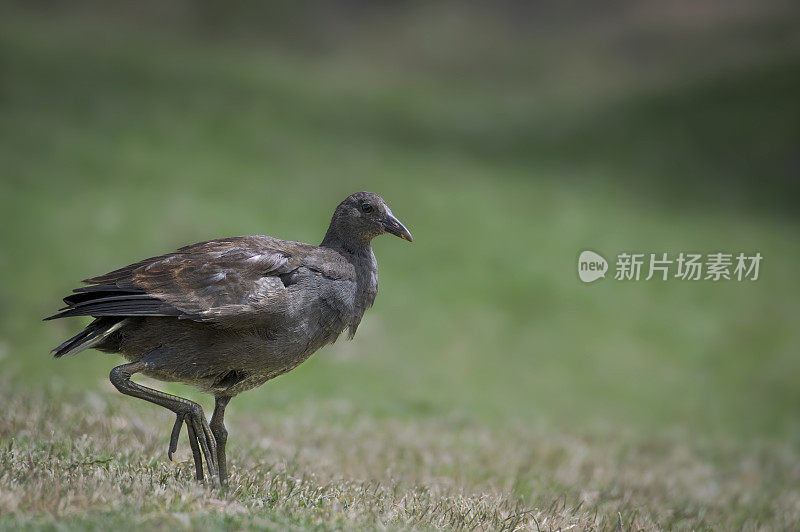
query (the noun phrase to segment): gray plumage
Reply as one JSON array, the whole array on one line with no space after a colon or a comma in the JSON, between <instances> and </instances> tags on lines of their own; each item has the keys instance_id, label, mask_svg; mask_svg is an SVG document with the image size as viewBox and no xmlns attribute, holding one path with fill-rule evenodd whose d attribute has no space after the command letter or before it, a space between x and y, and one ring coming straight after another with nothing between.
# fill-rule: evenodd
<instances>
[{"instance_id":1,"label":"gray plumage","mask_svg":"<svg viewBox=\"0 0 800 532\"><path fill-rule=\"evenodd\" d=\"M77 289L63 300L67 305L49 319L72 316L92 316L96 318L84 331L54 349L56 358L77 353L89 347L122 355L130 362L111 376L120 391L166 406L177 413L176 431L183 417L189 427L191 444L193 430L204 451L215 443L198 436L205 418L188 423L192 414L183 412L186 400L144 388L129 381L130 374L140 372L159 380L187 383L213 395L225 405L230 398L295 368L321 347L336 340L347 329L351 338L377 293L377 265L369 241L387 231L411 242L410 232L395 218L381 197L364 191L349 196L336 208L323 241L319 246L262 236L233 237L190 245L168 254L153 257L84 281L88 286ZM224 443L219 473L224 483ZM202 466L195 451L198 478L202 478ZM209 473L213 476L216 464L209 463Z\"/></svg>"}]
</instances>

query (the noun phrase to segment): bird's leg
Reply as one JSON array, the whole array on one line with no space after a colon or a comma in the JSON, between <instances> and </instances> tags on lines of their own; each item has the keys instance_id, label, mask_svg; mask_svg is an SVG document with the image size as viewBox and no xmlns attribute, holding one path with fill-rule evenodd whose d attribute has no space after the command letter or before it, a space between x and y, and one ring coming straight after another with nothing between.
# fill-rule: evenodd
<instances>
[{"instance_id":1,"label":"bird's leg","mask_svg":"<svg viewBox=\"0 0 800 532\"><path fill-rule=\"evenodd\" d=\"M224 487L227 483L226 451L227 431L224 423L224 419L225 408L232 397L226 396L219 396L215 398L215 407L210 424L210 428L214 436L217 446L217 462L220 482Z\"/></svg>"},{"instance_id":2,"label":"bird's leg","mask_svg":"<svg viewBox=\"0 0 800 532\"><path fill-rule=\"evenodd\" d=\"M136 384L130 380L132 375L148 368L147 363L142 361L117 366L110 371L110 381L121 393L148 401L168 409L175 413L177 417L171 436L169 450L170 459L177 446L177 441L182 423L186 422L191 447L194 459L197 479L203 481L203 464L202 455L206 457L206 463L211 482L215 483L217 475L217 448L214 436L204 416L202 407L198 404L183 398Z\"/></svg>"}]
</instances>

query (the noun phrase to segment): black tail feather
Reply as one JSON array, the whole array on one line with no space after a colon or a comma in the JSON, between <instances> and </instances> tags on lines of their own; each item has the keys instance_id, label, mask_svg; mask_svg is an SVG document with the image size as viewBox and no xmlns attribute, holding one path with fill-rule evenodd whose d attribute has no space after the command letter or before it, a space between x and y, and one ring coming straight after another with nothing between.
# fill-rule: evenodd
<instances>
[{"instance_id":1,"label":"black tail feather","mask_svg":"<svg viewBox=\"0 0 800 532\"><path fill-rule=\"evenodd\" d=\"M55 358L59 358L65 355L79 352L83 350L77 348L90 343L106 333L114 326L125 318L123 317L103 317L96 319L91 323L82 331L73 337L67 340L52 350ZM90 346L88 344L84 349Z\"/></svg>"},{"instance_id":2,"label":"black tail feather","mask_svg":"<svg viewBox=\"0 0 800 532\"><path fill-rule=\"evenodd\" d=\"M117 317L126 316L177 316L181 313L177 309L154 297L146 294L128 293L118 293L110 296L105 292L96 292L90 294L84 299L76 301L70 295L64 300L68 304L57 313L44 319L45 321L70 316L113 316Z\"/></svg>"}]
</instances>

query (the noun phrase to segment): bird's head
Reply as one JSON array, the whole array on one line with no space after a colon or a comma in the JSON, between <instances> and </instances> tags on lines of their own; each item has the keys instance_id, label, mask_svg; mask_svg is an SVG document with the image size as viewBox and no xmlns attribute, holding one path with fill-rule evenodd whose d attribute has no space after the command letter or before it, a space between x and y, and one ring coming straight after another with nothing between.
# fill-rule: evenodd
<instances>
[{"instance_id":1,"label":"bird's head","mask_svg":"<svg viewBox=\"0 0 800 532\"><path fill-rule=\"evenodd\" d=\"M411 242L413 241L411 233L393 214L384 200L377 194L369 192L356 192L348 197L338 205L334 213L328 233L323 244L331 238L337 238L342 244L359 244L368 243L372 238L385 233L389 233Z\"/></svg>"}]
</instances>

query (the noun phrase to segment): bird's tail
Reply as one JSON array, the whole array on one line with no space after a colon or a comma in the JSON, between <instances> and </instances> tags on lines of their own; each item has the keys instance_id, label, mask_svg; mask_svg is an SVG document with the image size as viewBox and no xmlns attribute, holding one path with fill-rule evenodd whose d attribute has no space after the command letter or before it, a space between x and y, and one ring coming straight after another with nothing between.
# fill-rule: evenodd
<instances>
[{"instance_id":1,"label":"bird's tail","mask_svg":"<svg viewBox=\"0 0 800 532\"><path fill-rule=\"evenodd\" d=\"M96 345L122 326L125 317L102 317L96 319L91 323L81 332L63 343L52 350L55 358L59 358L63 356L72 356Z\"/></svg>"}]
</instances>

